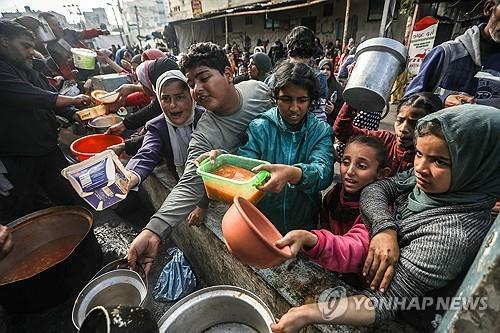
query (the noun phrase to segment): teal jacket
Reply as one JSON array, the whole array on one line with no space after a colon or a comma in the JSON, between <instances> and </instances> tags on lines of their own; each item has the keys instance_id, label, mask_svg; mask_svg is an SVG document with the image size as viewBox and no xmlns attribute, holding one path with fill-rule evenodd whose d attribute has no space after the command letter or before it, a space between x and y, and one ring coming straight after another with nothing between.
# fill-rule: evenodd
<instances>
[{"instance_id":1,"label":"teal jacket","mask_svg":"<svg viewBox=\"0 0 500 333\"><path fill-rule=\"evenodd\" d=\"M334 158L333 153L333 130L326 122L318 120L313 114L308 113L301 129L295 132L288 129L277 108L275 107L258 116L249 125L246 131L247 141L245 145L239 148L238 155L264 160L274 164L284 164L296 166L302 169L302 178L299 184L294 185L288 184L281 193L267 193L257 206L273 223L282 234L295 229L303 229L310 230L317 227L321 201L320 191L328 187L332 182Z\"/></svg>"}]
</instances>

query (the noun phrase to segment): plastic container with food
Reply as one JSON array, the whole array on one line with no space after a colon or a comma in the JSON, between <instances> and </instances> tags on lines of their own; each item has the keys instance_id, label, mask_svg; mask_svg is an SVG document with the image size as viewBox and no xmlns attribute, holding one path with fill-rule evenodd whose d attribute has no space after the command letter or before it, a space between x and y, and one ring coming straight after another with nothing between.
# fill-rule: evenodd
<instances>
[{"instance_id":1,"label":"plastic container with food","mask_svg":"<svg viewBox=\"0 0 500 333\"><path fill-rule=\"evenodd\" d=\"M208 198L212 200L217 200L232 204L234 197L238 196L243 198L254 204L255 204L266 194L255 187L263 184L270 175L269 171L263 170L255 174L251 170L255 167L262 164L269 164L269 162L239 156L230 154L222 154L216 157L215 163L211 163L208 158L203 161L198 168L197 172L203 179Z\"/></svg>"}]
</instances>

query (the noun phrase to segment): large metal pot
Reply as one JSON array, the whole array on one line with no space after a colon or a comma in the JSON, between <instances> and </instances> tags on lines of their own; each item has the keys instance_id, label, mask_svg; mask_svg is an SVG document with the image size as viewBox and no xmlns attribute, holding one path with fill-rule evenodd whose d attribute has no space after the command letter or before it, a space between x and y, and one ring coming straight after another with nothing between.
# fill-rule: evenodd
<instances>
[{"instance_id":1,"label":"large metal pot","mask_svg":"<svg viewBox=\"0 0 500 333\"><path fill-rule=\"evenodd\" d=\"M356 109L371 112L377 112L382 110L386 105L394 83L397 77L405 68L407 57L407 50L402 44L395 40L381 37L369 39L358 46L355 57L356 63L354 68L343 92L343 96L346 102Z\"/></svg>"},{"instance_id":2,"label":"large metal pot","mask_svg":"<svg viewBox=\"0 0 500 333\"><path fill-rule=\"evenodd\" d=\"M160 333L175 332L188 332L192 333L213 332L224 332L229 331L234 332L271 333L270 325L275 322L271 312L262 300L247 290L233 286L221 285L202 289L187 296L178 302L165 313L159 321Z\"/></svg>"},{"instance_id":3,"label":"large metal pot","mask_svg":"<svg viewBox=\"0 0 500 333\"><path fill-rule=\"evenodd\" d=\"M40 311L61 303L76 295L102 265L102 252L91 227L93 223L92 214L84 208L73 206L62 206L45 209L25 216L7 225L11 230L15 248L0 263L0 304L12 312L31 312Z\"/></svg>"},{"instance_id":4,"label":"large metal pot","mask_svg":"<svg viewBox=\"0 0 500 333\"><path fill-rule=\"evenodd\" d=\"M20 23L34 32L37 37L41 42L45 43L57 40L57 38L46 21L42 19L42 21L34 17L26 15L27 16L22 16L16 19Z\"/></svg>"},{"instance_id":5,"label":"large metal pot","mask_svg":"<svg viewBox=\"0 0 500 333\"><path fill-rule=\"evenodd\" d=\"M73 306L72 315L73 323L78 330L86 317L95 307L99 306L107 308L111 307L115 307L119 305L140 307L144 303L147 293L147 279L144 271L140 265L138 272L129 269L127 259L120 259L110 263L100 270L84 288L79 294Z\"/></svg>"}]
</instances>

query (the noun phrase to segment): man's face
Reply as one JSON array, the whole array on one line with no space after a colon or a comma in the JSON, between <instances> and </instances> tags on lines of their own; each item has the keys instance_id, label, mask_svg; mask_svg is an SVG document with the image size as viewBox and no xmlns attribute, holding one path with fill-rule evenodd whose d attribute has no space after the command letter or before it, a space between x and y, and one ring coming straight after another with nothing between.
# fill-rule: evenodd
<instances>
[{"instance_id":1,"label":"man's face","mask_svg":"<svg viewBox=\"0 0 500 333\"><path fill-rule=\"evenodd\" d=\"M496 5L496 1L487 1L484 7L484 14L489 17L488 23L485 28L485 31L491 38L495 43L500 44L500 5Z\"/></svg>"},{"instance_id":2,"label":"man's face","mask_svg":"<svg viewBox=\"0 0 500 333\"><path fill-rule=\"evenodd\" d=\"M28 36L24 35L20 35L9 38L3 36L1 44L3 51L2 49L2 54L9 60L17 66L24 69L32 69L33 65L32 61L34 54L34 40Z\"/></svg>"},{"instance_id":3,"label":"man's face","mask_svg":"<svg viewBox=\"0 0 500 333\"><path fill-rule=\"evenodd\" d=\"M226 114L228 94L237 93L233 90L229 90L232 84L232 72L230 68L226 67L222 75L218 70L204 66L200 66L188 70L186 74L193 98L198 104L211 111L219 115Z\"/></svg>"}]
</instances>

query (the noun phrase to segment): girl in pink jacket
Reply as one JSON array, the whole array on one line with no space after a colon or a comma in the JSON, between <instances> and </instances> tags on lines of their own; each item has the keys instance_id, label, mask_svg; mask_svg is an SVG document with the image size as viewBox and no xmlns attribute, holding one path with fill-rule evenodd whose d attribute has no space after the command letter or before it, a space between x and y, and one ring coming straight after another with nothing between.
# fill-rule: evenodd
<instances>
[{"instance_id":1,"label":"girl in pink jacket","mask_svg":"<svg viewBox=\"0 0 500 333\"><path fill-rule=\"evenodd\" d=\"M386 149L382 141L373 137L359 136L350 139L346 146L340 166L341 183L336 184L324 197L321 218L322 229L309 231L303 230L294 230L288 233L275 243L279 248L289 245L294 257L301 249L313 261L330 270L342 273L361 273L363 262L368 252L369 238L368 232L361 220L359 213L359 196L363 188L378 179L388 176L390 170L387 166Z\"/></svg>"}]
</instances>

